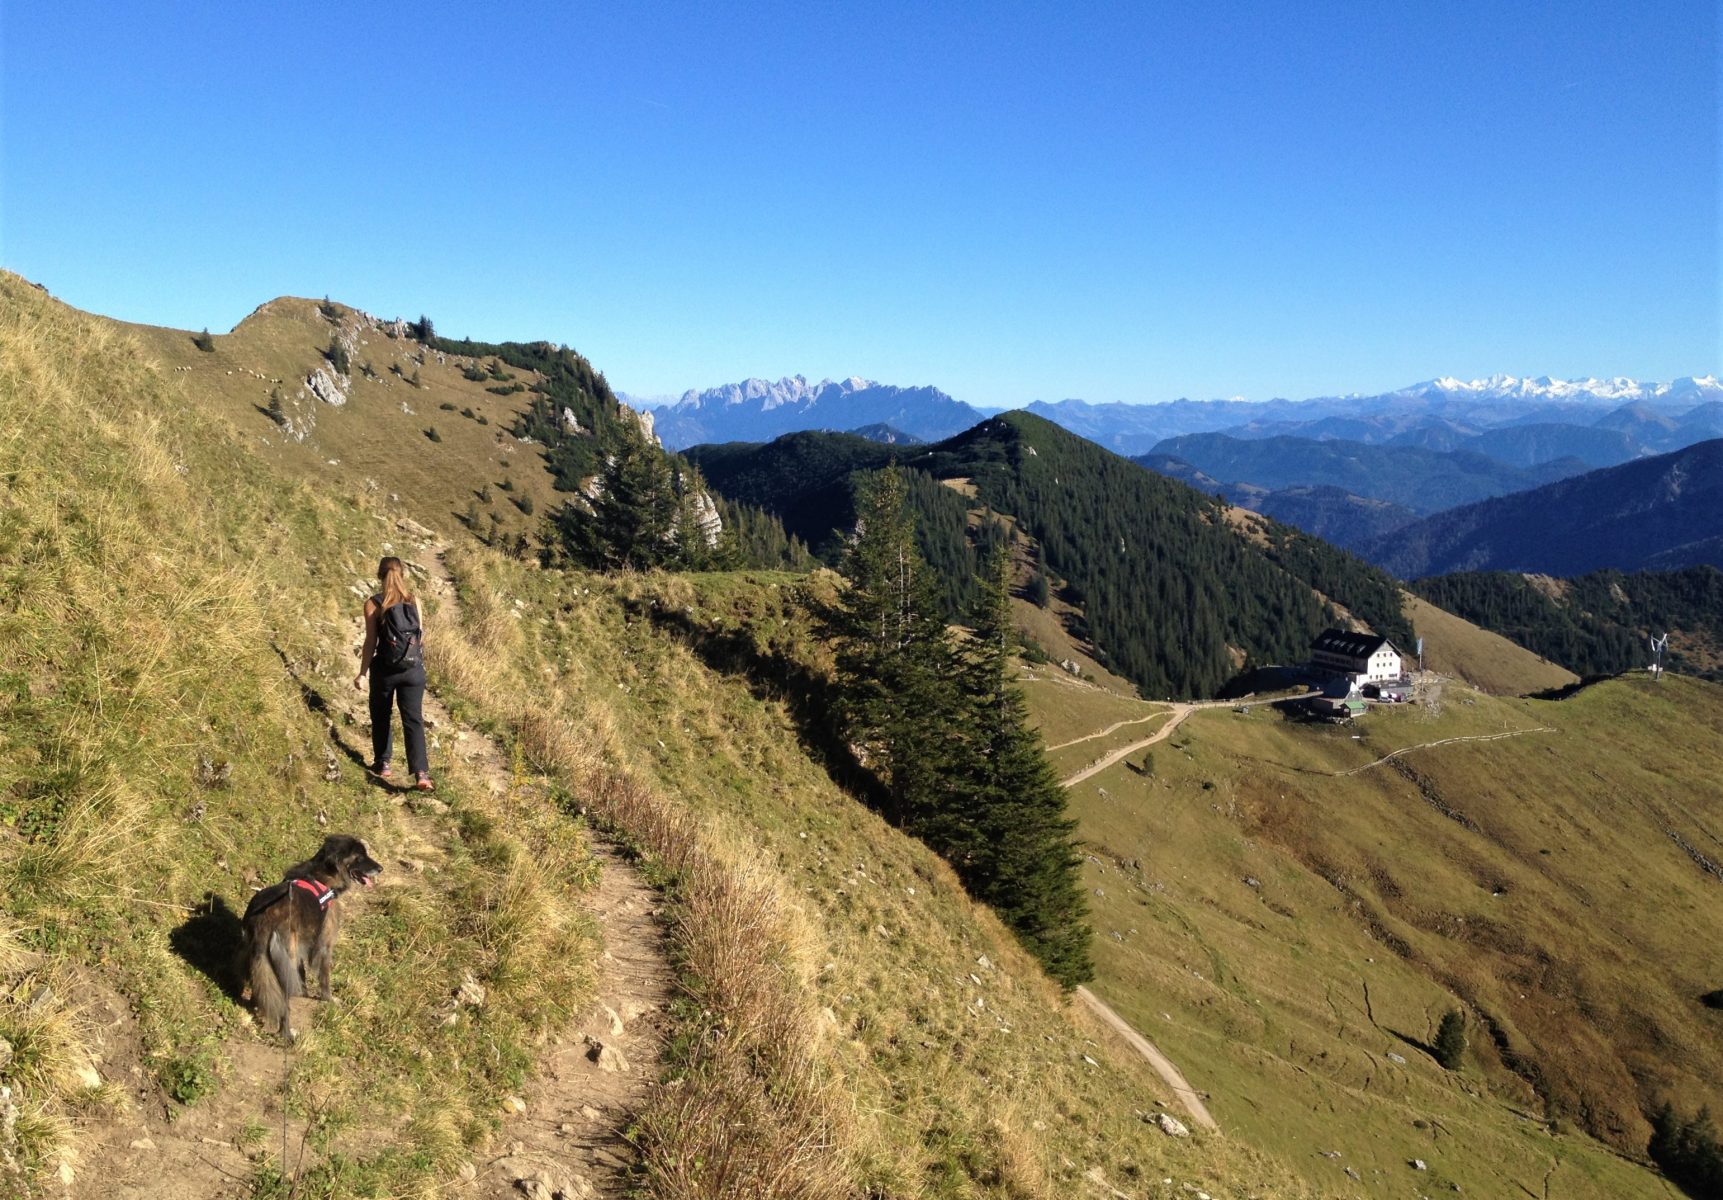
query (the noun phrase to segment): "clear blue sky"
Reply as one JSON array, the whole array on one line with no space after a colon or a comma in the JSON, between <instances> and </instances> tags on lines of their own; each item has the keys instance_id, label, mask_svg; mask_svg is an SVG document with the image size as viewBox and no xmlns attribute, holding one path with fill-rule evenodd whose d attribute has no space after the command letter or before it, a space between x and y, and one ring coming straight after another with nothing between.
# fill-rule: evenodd
<instances>
[{"instance_id":1,"label":"clear blue sky","mask_svg":"<svg viewBox=\"0 0 1723 1200\"><path fill-rule=\"evenodd\" d=\"M1675 375L1719 372L1719 33L1715 3L1653 2L926 4L253 4L5 0L0 23L0 261L80 307L133 320L223 331L275 294L327 295L385 316L429 314L445 335L566 341L587 354L617 387L643 395L792 372L936 385L973 404L1378 391L1440 374Z\"/></svg>"}]
</instances>

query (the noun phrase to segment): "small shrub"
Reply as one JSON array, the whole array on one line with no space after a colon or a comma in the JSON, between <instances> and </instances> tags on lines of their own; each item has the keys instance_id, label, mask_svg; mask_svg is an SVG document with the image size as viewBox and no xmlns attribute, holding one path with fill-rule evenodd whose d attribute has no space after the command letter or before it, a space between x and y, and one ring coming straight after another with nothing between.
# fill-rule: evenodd
<instances>
[{"instance_id":1,"label":"small shrub","mask_svg":"<svg viewBox=\"0 0 1723 1200\"><path fill-rule=\"evenodd\" d=\"M487 417L481 414L476 418L479 425L487 425L490 423Z\"/></svg>"},{"instance_id":2,"label":"small shrub","mask_svg":"<svg viewBox=\"0 0 1723 1200\"><path fill-rule=\"evenodd\" d=\"M1044 573L1038 572L1030 579L1026 589L1026 598L1032 603L1041 608L1047 608L1050 602L1050 589L1047 577Z\"/></svg>"},{"instance_id":3,"label":"small shrub","mask_svg":"<svg viewBox=\"0 0 1723 1200\"><path fill-rule=\"evenodd\" d=\"M340 315L340 309L330 301L329 297L326 295L318 307L321 314L326 320L337 321Z\"/></svg>"},{"instance_id":4,"label":"small shrub","mask_svg":"<svg viewBox=\"0 0 1723 1200\"><path fill-rule=\"evenodd\" d=\"M192 336L193 344L201 351L207 353L213 352L215 348L214 340L206 326L201 333Z\"/></svg>"},{"instance_id":5,"label":"small shrub","mask_svg":"<svg viewBox=\"0 0 1723 1200\"><path fill-rule=\"evenodd\" d=\"M416 367L409 381L413 387L418 388L422 386L421 372L420 368Z\"/></svg>"},{"instance_id":6,"label":"small shrub","mask_svg":"<svg viewBox=\"0 0 1723 1200\"><path fill-rule=\"evenodd\" d=\"M513 502L523 515L530 516L534 514L535 504L532 495L523 495L513 498Z\"/></svg>"},{"instance_id":7,"label":"small shrub","mask_svg":"<svg viewBox=\"0 0 1723 1200\"><path fill-rule=\"evenodd\" d=\"M1447 1070L1457 1070L1460 1066L1467 1047L1464 1016L1457 1008L1445 1014L1439 1026L1433 1049L1436 1060Z\"/></svg>"},{"instance_id":8,"label":"small shrub","mask_svg":"<svg viewBox=\"0 0 1723 1200\"><path fill-rule=\"evenodd\" d=\"M1706 1007L1723 1011L1723 988L1703 994L1699 998L1700 1003Z\"/></svg>"},{"instance_id":9,"label":"small shrub","mask_svg":"<svg viewBox=\"0 0 1723 1200\"><path fill-rule=\"evenodd\" d=\"M170 1097L182 1105L190 1106L215 1089L216 1079L207 1062L200 1058L185 1056L175 1056L163 1062L158 1073L163 1088Z\"/></svg>"},{"instance_id":10,"label":"small shrub","mask_svg":"<svg viewBox=\"0 0 1723 1200\"><path fill-rule=\"evenodd\" d=\"M470 364L463 369L463 377L470 382L482 382L491 377L488 372L476 364Z\"/></svg>"},{"instance_id":11,"label":"small shrub","mask_svg":"<svg viewBox=\"0 0 1723 1200\"><path fill-rule=\"evenodd\" d=\"M493 495L490 487L487 483L478 491L478 498L482 503L489 504L493 502Z\"/></svg>"},{"instance_id":12,"label":"small shrub","mask_svg":"<svg viewBox=\"0 0 1723 1200\"><path fill-rule=\"evenodd\" d=\"M361 364L360 371L366 378L375 380L378 377L373 365L369 359Z\"/></svg>"},{"instance_id":13,"label":"small shrub","mask_svg":"<svg viewBox=\"0 0 1723 1200\"><path fill-rule=\"evenodd\" d=\"M336 336L332 336L328 347L325 351L325 356L337 373L343 375L348 375L350 371L350 360L348 352Z\"/></svg>"},{"instance_id":14,"label":"small shrub","mask_svg":"<svg viewBox=\"0 0 1723 1200\"><path fill-rule=\"evenodd\" d=\"M424 434L430 441L439 443L443 440L436 428L434 426L425 428Z\"/></svg>"},{"instance_id":15,"label":"small shrub","mask_svg":"<svg viewBox=\"0 0 1723 1200\"><path fill-rule=\"evenodd\" d=\"M476 419L476 415L469 405L461 410L461 415L469 419Z\"/></svg>"},{"instance_id":16,"label":"small shrub","mask_svg":"<svg viewBox=\"0 0 1723 1200\"><path fill-rule=\"evenodd\" d=\"M284 426L287 420L282 393L278 387L271 390L268 408L268 415L279 426Z\"/></svg>"},{"instance_id":17,"label":"small shrub","mask_svg":"<svg viewBox=\"0 0 1723 1200\"><path fill-rule=\"evenodd\" d=\"M515 394L526 390L524 386L517 382L501 386L489 387L485 390L492 394L503 396Z\"/></svg>"},{"instance_id":18,"label":"small shrub","mask_svg":"<svg viewBox=\"0 0 1723 1200\"><path fill-rule=\"evenodd\" d=\"M500 490L510 493L514 492L514 485L511 478L506 478L497 485Z\"/></svg>"},{"instance_id":19,"label":"small shrub","mask_svg":"<svg viewBox=\"0 0 1723 1200\"><path fill-rule=\"evenodd\" d=\"M451 402L445 401L439 404L439 409L446 411L456 411L456 405Z\"/></svg>"}]
</instances>

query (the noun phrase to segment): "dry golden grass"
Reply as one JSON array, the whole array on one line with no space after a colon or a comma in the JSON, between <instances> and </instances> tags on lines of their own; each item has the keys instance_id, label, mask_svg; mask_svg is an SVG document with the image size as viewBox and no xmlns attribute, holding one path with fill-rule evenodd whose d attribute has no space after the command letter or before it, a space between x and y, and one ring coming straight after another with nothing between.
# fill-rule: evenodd
<instances>
[{"instance_id":1,"label":"dry golden grass","mask_svg":"<svg viewBox=\"0 0 1723 1200\"><path fill-rule=\"evenodd\" d=\"M337 830L361 834L394 872L394 847L431 845L439 866L415 887L382 887L344 933L337 984L346 1003L322 1008L292 1060L295 1109L319 1114L307 1169L361 1191L431 1195L489 1134L499 1098L520 1086L538 1040L565 1024L590 991L594 937L581 900L595 868L583 833L526 777L495 797L477 771L452 758L438 770L447 817L414 819L365 782L339 751L358 742L328 698L347 683L348 587L375 553L376 524L362 508L283 481L247 457L222 421L185 404L180 382L156 368L110 324L76 314L8 275L0 278L0 652L0 1037L15 1034L15 1054L0 1070L13 1110L0 1102L0 1162L17 1161L26 1187L76 1164L86 1132L121 1121L110 1079L91 1081L75 1010L34 998L45 981L54 996L113 996L156 1104L236 1103L227 1048L256 1034L222 988L236 917L250 893ZM443 1023L448 997L468 972L488 986L491 1003L484 1025ZM491 632L501 647L513 630L499 622Z\"/></svg>"},{"instance_id":2,"label":"dry golden grass","mask_svg":"<svg viewBox=\"0 0 1723 1200\"><path fill-rule=\"evenodd\" d=\"M789 926L776 892L701 835L689 814L667 803L611 760L602 727L569 719L561 692L524 699L518 675L500 666L521 641L499 591L489 583L480 555L454 555L463 611L462 628L438 637L430 665L444 684L508 729L534 765L564 782L589 817L633 844L673 892L672 943L683 981L685 1017L677 1079L637 1121L647 1184L654 1195L667 1198L836 1197L847 1194L849 1162L831 1079L814 1050L814 1017L784 962Z\"/></svg>"},{"instance_id":3,"label":"dry golden grass","mask_svg":"<svg viewBox=\"0 0 1723 1200\"><path fill-rule=\"evenodd\" d=\"M1064 1000L988 911L965 898L949 867L838 791L799 743L781 700L752 696L749 677L713 671L676 632L678 618L755 639L759 647L812 652L783 576L635 576L616 579L527 571L487 554L453 555L463 598L493 593L476 611L517 610L524 635L513 660L466 648L447 660L474 711L493 715L539 763L570 781L574 804L639 848L674 896L673 951L682 976L672 1080L638 1124L650 1195L816 1195L1053 1197L1095 1191L1094 1174L1136 1195L1160 1195L1162 1174L1222 1196L1307 1194L1284 1170L1234 1143L1207 1138L1174 1145L1136 1116L1160 1091L1152 1073Z\"/></svg>"},{"instance_id":4,"label":"dry golden grass","mask_svg":"<svg viewBox=\"0 0 1723 1200\"><path fill-rule=\"evenodd\" d=\"M1404 590L1401 597L1416 634L1426 640L1425 656L1428 669L1465 680L1482 691L1498 695L1523 695L1560 688L1579 681L1574 673L1499 636L1435 606Z\"/></svg>"}]
</instances>

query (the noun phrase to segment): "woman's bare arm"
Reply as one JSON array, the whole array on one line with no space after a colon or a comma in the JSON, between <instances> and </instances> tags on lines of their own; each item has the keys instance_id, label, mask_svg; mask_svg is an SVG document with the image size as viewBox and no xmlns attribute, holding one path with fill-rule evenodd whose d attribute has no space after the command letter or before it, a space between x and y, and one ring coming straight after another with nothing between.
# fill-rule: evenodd
<instances>
[{"instance_id":1,"label":"woman's bare arm","mask_svg":"<svg viewBox=\"0 0 1723 1200\"><path fill-rule=\"evenodd\" d=\"M364 679L372 661L376 646L378 633L378 608L371 599L367 599L364 608L365 635L361 653L359 668L354 680L355 689L362 688Z\"/></svg>"}]
</instances>

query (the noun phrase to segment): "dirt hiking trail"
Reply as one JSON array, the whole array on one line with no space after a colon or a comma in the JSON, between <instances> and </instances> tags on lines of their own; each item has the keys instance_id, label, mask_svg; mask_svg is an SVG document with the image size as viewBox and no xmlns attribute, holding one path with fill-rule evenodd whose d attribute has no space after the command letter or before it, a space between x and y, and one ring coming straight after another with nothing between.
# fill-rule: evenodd
<instances>
[{"instance_id":1,"label":"dirt hiking trail","mask_svg":"<svg viewBox=\"0 0 1723 1200\"><path fill-rule=\"evenodd\" d=\"M1151 1042L1136 1031L1108 1005L1082 985L1075 989L1078 996L1089 1008L1118 1033L1148 1062L1176 1094L1197 1126L1212 1132L1219 1132L1219 1127L1207 1109L1200 1094L1191 1086L1177 1067Z\"/></svg>"},{"instance_id":2,"label":"dirt hiking trail","mask_svg":"<svg viewBox=\"0 0 1723 1200\"><path fill-rule=\"evenodd\" d=\"M623 852L593 836L601 881L586 900L602 941L594 1002L543 1048L532 1081L509 1105L502 1129L441 1193L466 1200L594 1200L628 1194L634 1153L624 1134L657 1085L672 978L665 950L661 899ZM225 1200L251 1196L259 1155L279 1156L285 1138L290 1176L312 1169L315 1157L304 1145L304 1121L284 1118L282 1100L290 1052L248 1023L215 1049L222 1076L218 1090L186 1108L163 1098L143 1066L142 1047L129 1001L111 991L92 985L82 1007L93 1032L102 1080L128 1091L133 1111L91 1127L76 1164L50 1195L138 1200ZM437 871L453 833L437 798L399 788L393 815L362 834L385 869L378 888L424 888L426 873ZM329 719L329 770L353 771L351 759L369 759L369 722L364 694L351 687L353 661L342 646L333 665L288 665L314 709ZM428 690L423 707L433 754L461 784L505 796L514 782L507 753L491 737L456 724L445 705ZM457 600L439 541L424 527L402 520L399 532L419 543L413 558L423 592L439 601L443 621L452 620ZM315 1037L318 1001L293 1000L294 1027ZM347 1151L387 1145L387 1126L343 1139ZM348 893L346 921L365 922L368 897ZM354 599L353 648L362 635ZM227 897L230 907L242 909L248 896ZM341 993L341 962L336 956L336 993Z\"/></svg>"},{"instance_id":3,"label":"dirt hiking trail","mask_svg":"<svg viewBox=\"0 0 1723 1200\"><path fill-rule=\"evenodd\" d=\"M1215 706L1195 703L1174 703L1169 706L1170 715L1164 724L1149 736L1129 744L1107 755L1061 781L1061 786L1069 788L1116 764L1135 752L1164 740L1193 712L1200 708ZM1067 746L1109 734L1123 725L1153 718L1140 718L1135 721L1120 722L1101 732L1061 744Z\"/></svg>"},{"instance_id":4,"label":"dirt hiking trail","mask_svg":"<svg viewBox=\"0 0 1723 1200\"><path fill-rule=\"evenodd\" d=\"M1190 1085L1176 1065L1151 1042L1132 1027L1109 1006L1086 987L1080 986L1075 990L1079 998L1148 1062L1179 1098L1196 1126L1208 1131L1219 1132L1219 1127L1207 1109L1200 1094ZM1172 703L1165 723L1148 736L1112 752L1062 781L1062 787L1069 788L1120 762L1134 752L1164 740L1189 716L1198 709L1231 706L1231 701L1192 703ZM1118 722L1096 733L1061 743L1062 747L1105 736L1126 725L1140 723L1164 714Z\"/></svg>"}]
</instances>

